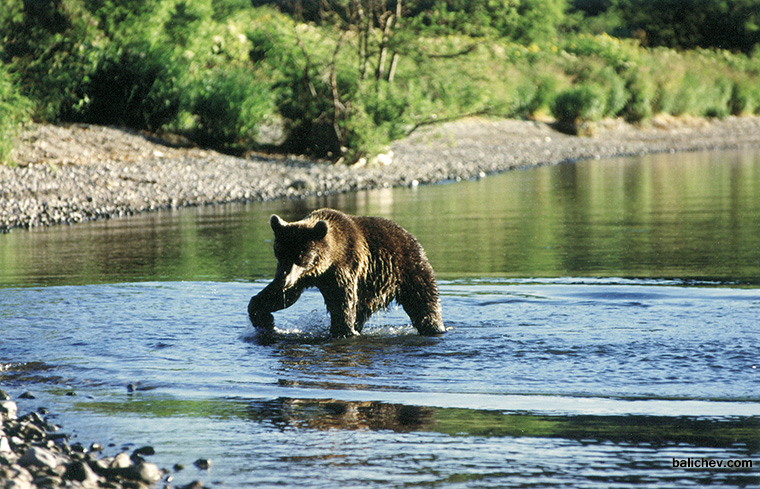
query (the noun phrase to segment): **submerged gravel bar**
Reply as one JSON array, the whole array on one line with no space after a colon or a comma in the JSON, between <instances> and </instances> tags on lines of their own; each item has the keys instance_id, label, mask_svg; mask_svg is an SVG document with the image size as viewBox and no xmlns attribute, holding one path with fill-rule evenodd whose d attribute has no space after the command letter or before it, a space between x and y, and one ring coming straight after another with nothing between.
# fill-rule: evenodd
<instances>
[{"instance_id":1,"label":"submerged gravel bar","mask_svg":"<svg viewBox=\"0 0 760 489\"><path fill-rule=\"evenodd\" d=\"M0 165L0 231L76 222L127 215L151 210L222 203L294 198L392 186L406 186L445 181L476 178L514 168L647 153L760 147L760 117L731 117L719 120L663 118L646 127L633 126L620 121L607 121L594 128L594 137L570 136L554 130L550 124L532 121L469 119L426 128L391 146L388 153L367 164L348 166L299 159L255 156L240 158L196 148L178 148L162 144L152 137L116 128L85 125L58 126L34 125L20 136L13 165Z\"/></svg>"}]
</instances>

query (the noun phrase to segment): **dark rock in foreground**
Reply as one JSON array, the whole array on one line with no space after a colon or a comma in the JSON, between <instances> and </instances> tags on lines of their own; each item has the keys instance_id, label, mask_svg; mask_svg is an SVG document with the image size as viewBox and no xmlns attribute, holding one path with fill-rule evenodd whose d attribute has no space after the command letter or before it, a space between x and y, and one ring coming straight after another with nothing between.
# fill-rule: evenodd
<instances>
[{"instance_id":1,"label":"dark rock in foreground","mask_svg":"<svg viewBox=\"0 0 760 489\"><path fill-rule=\"evenodd\" d=\"M140 448L131 456L124 452L112 457L100 457L98 453L103 448L95 443L88 449L79 444L70 445L66 435L57 433L58 427L47 423L40 414L34 412L18 417L16 403L7 399L8 395L1 395L0 402L0 489L27 489L64 487L90 489L104 488L117 489L147 489L163 479L169 473L154 464L143 460L141 455L153 455L153 449L149 447ZM202 487L201 483L193 481L194 487Z\"/></svg>"}]
</instances>

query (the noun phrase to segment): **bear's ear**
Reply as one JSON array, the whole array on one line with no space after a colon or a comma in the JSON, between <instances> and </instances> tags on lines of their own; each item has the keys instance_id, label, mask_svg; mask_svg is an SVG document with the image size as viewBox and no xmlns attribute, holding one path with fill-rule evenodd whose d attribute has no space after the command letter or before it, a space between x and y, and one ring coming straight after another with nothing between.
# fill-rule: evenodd
<instances>
[{"instance_id":1,"label":"bear's ear","mask_svg":"<svg viewBox=\"0 0 760 489\"><path fill-rule=\"evenodd\" d=\"M321 220L316 223L312 229L312 240L319 240L323 239L326 235L328 231L328 224L325 220Z\"/></svg>"},{"instance_id":2,"label":"bear's ear","mask_svg":"<svg viewBox=\"0 0 760 489\"><path fill-rule=\"evenodd\" d=\"M274 213L270 218L270 225L272 229L276 232L287 224L287 222L283 220L278 216Z\"/></svg>"}]
</instances>

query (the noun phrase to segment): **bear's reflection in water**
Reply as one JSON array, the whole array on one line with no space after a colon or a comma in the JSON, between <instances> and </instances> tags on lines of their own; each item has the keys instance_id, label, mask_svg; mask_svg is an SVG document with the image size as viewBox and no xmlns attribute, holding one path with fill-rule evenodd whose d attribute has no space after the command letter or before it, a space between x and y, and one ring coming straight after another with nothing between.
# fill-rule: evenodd
<instances>
[{"instance_id":1,"label":"bear's reflection in water","mask_svg":"<svg viewBox=\"0 0 760 489\"><path fill-rule=\"evenodd\" d=\"M291 428L327 430L337 429L346 430L388 430L398 432L429 431L435 423L435 408L398 404L391 404L375 401L344 401L332 399L323 400L313 399L280 398L274 400L256 403L251 406L250 415L253 419L265 419L282 428Z\"/></svg>"}]
</instances>

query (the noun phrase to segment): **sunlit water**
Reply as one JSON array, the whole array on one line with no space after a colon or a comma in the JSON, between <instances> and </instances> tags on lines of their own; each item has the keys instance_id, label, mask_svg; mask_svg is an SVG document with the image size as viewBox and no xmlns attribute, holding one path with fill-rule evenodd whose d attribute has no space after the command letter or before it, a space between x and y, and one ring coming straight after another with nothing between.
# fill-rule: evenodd
<instances>
[{"instance_id":1,"label":"sunlit water","mask_svg":"<svg viewBox=\"0 0 760 489\"><path fill-rule=\"evenodd\" d=\"M712 153L591 162L519 171L475 181L411 189L383 190L309 200L185 210L0 236L0 386L15 395L31 390L38 398L18 401L22 412L46 406L75 442L108 444L108 454L149 444L157 450L150 460L168 469L178 462L187 468L172 474L177 485L196 480L227 487L629 487L751 486L760 484L760 153ZM353 213L387 216L418 236L439 276L447 334L439 338L419 338L399 308L374 315L361 338L329 340L329 320L319 293L308 291L296 305L275 315L279 333L263 340L248 326L247 300L267 283L274 269L267 215L276 212L291 220L325 204ZM709 470L674 467L674 461L689 460L754 461L754 468ZM191 462L201 457L213 460L210 471L197 470Z\"/></svg>"}]
</instances>

